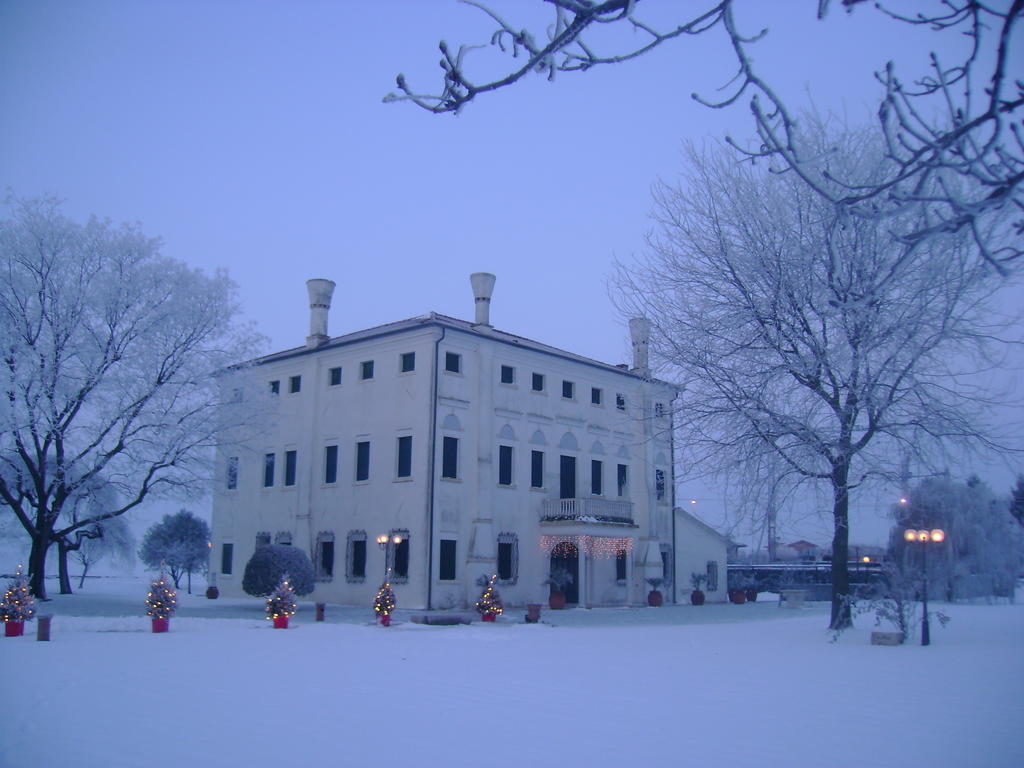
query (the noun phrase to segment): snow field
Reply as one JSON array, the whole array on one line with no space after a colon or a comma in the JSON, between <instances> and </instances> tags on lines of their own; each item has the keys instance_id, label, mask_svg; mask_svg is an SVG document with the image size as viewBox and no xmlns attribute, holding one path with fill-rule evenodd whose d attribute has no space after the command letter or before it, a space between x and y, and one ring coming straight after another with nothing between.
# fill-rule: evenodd
<instances>
[{"instance_id":1,"label":"snow field","mask_svg":"<svg viewBox=\"0 0 1024 768\"><path fill-rule=\"evenodd\" d=\"M126 768L176 766L389 765L504 766L640 765L1017 767L1023 765L1024 605L942 605L954 619L946 629L933 628L933 646L871 647L869 619L831 644L821 611L750 622L629 625L630 611L568 611L579 626L524 625L514 609L494 625L431 627L404 622L386 629L366 623L313 623L312 611L300 612L286 632L257 619L175 617L168 635L151 635L146 617L56 616L52 643L36 643L31 623L24 638L0 640L0 669L8 696L0 739L0 765Z\"/></svg>"}]
</instances>

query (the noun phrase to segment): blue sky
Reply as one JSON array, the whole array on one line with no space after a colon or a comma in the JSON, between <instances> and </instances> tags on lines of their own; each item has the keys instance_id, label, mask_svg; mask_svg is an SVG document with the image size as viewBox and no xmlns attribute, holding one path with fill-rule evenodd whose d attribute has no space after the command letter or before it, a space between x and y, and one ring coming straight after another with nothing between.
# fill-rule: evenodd
<instances>
[{"instance_id":1,"label":"blue sky","mask_svg":"<svg viewBox=\"0 0 1024 768\"><path fill-rule=\"evenodd\" d=\"M165 253L203 269L226 268L238 284L244 312L269 339L266 352L303 344L309 324L304 280L321 276L337 281L329 331L338 334L435 310L459 317L473 316L468 273L487 270L497 275L491 321L499 327L614 364L628 360L628 333L608 300L606 282L613 258L628 261L643 248L652 182L679 170L682 140L752 135L744 104L725 110L703 109L688 97L695 90L710 97L733 73L718 34L677 42L626 65L566 77L551 85L539 77L472 105L461 116L433 116L409 104L382 104L399 71L423 91L438 83L437 42L487 42L491 26L479 10L448 0L375 0L371 2L283 2L227 0L177 2L0 0L0 184L23 196L56 193L76 219L92 214L141 223L147 233L163 237ZM847 15L837 3L826 22L815 21L816 2L751 2L741 6L740 22L750 32L769 25L770 35L755 49L756 61L794 106L811 103L855 121L869 119L878 88L870 73L890 57L917 67L937 39L926 31L886 22L868 6ZM721 491L684 482L680 494L700 498L712 522L721 510ZM876 541L886 528L865 500L863 538ZM517 20L534 5L518 0L493 3ZM829 522L799 532L820 539ZM655 14L672 9L666 1L648 0ZM494 55L480 50L481 65Z\"/></svg>"}]
</instances>

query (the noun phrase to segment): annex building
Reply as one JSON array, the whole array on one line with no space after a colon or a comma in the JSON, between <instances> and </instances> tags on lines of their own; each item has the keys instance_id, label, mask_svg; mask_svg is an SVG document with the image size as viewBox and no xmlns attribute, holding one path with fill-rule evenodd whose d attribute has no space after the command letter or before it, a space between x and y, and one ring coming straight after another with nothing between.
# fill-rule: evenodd
<instances>
[{"instance_id":1,"label":"annex building","mask_svg":"<svg viewBox=\"0 0 1024 768\"><path fill-rule=\"evenodd\" d=\"M335 283L321 279L308 280L312 329L304 346L261 357L248 371L271 396L269 426L244 445L225 444L218 451L212 523L211 580L224 596L242 596L242 573L257 546L271 542L307 549L317 571L317 589L306 599L368 606L389 567L400 607L444 609L471 606L480 593L477 577L497 573L502 597L509 605L545 601L550 589L542 584L553 568L567 569L574 579L565 591L569 603L587 606L644 604L650 578L675 579L675 536L672 424L673 387L650 377L647 354L649 324L640 317L631 321L632 365L612 366L493 328L488 317L495 276L478 272L471 276L476 308L473 322L434 313L336 337L327 335L327 318ZM689 592L688 583L661 588L669 601Z\"/></svg>"}]
</instances>

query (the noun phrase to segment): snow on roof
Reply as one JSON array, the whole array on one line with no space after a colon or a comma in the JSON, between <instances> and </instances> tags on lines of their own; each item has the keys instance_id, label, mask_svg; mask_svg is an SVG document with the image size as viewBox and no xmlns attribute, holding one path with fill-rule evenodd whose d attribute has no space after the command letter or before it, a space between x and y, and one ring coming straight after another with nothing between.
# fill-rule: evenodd
<instances>
[{"instance_id":1,"label":"snow on roof","mask_svg":"<svg viewBox=\"0 0 1024 768\"><path fill-rule=\"evenodd\" d=\"M488 326L475 325L470 322L434 312L361 330L331 338L324 344L313 348L302 346L270 354L256 359L253 363L264 364L325 350L432 325L445 327L465 333L524 348L603 369L607 371L640 379L644 377L632 372L625 366L606 363ZM657 382L670 386L667 382Z\"/></svg>"}]
</instances>

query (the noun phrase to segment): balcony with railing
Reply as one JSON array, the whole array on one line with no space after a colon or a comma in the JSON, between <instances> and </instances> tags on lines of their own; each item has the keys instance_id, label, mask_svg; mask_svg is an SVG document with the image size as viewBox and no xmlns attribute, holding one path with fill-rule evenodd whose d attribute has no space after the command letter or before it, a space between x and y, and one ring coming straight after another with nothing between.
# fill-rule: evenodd
<instances>
[{"instance_id":1,"label":"balcony with railing","mask_svg":"<svg viewBox=\"0 0 1024 768\"><path fill-rule=\"evenodd\" d=\"M567 498L563 499L543 499L540 509L540 522L555 523L574 522L634 526L632 502L597 498Z\"/></svg>"}]
</instances>

